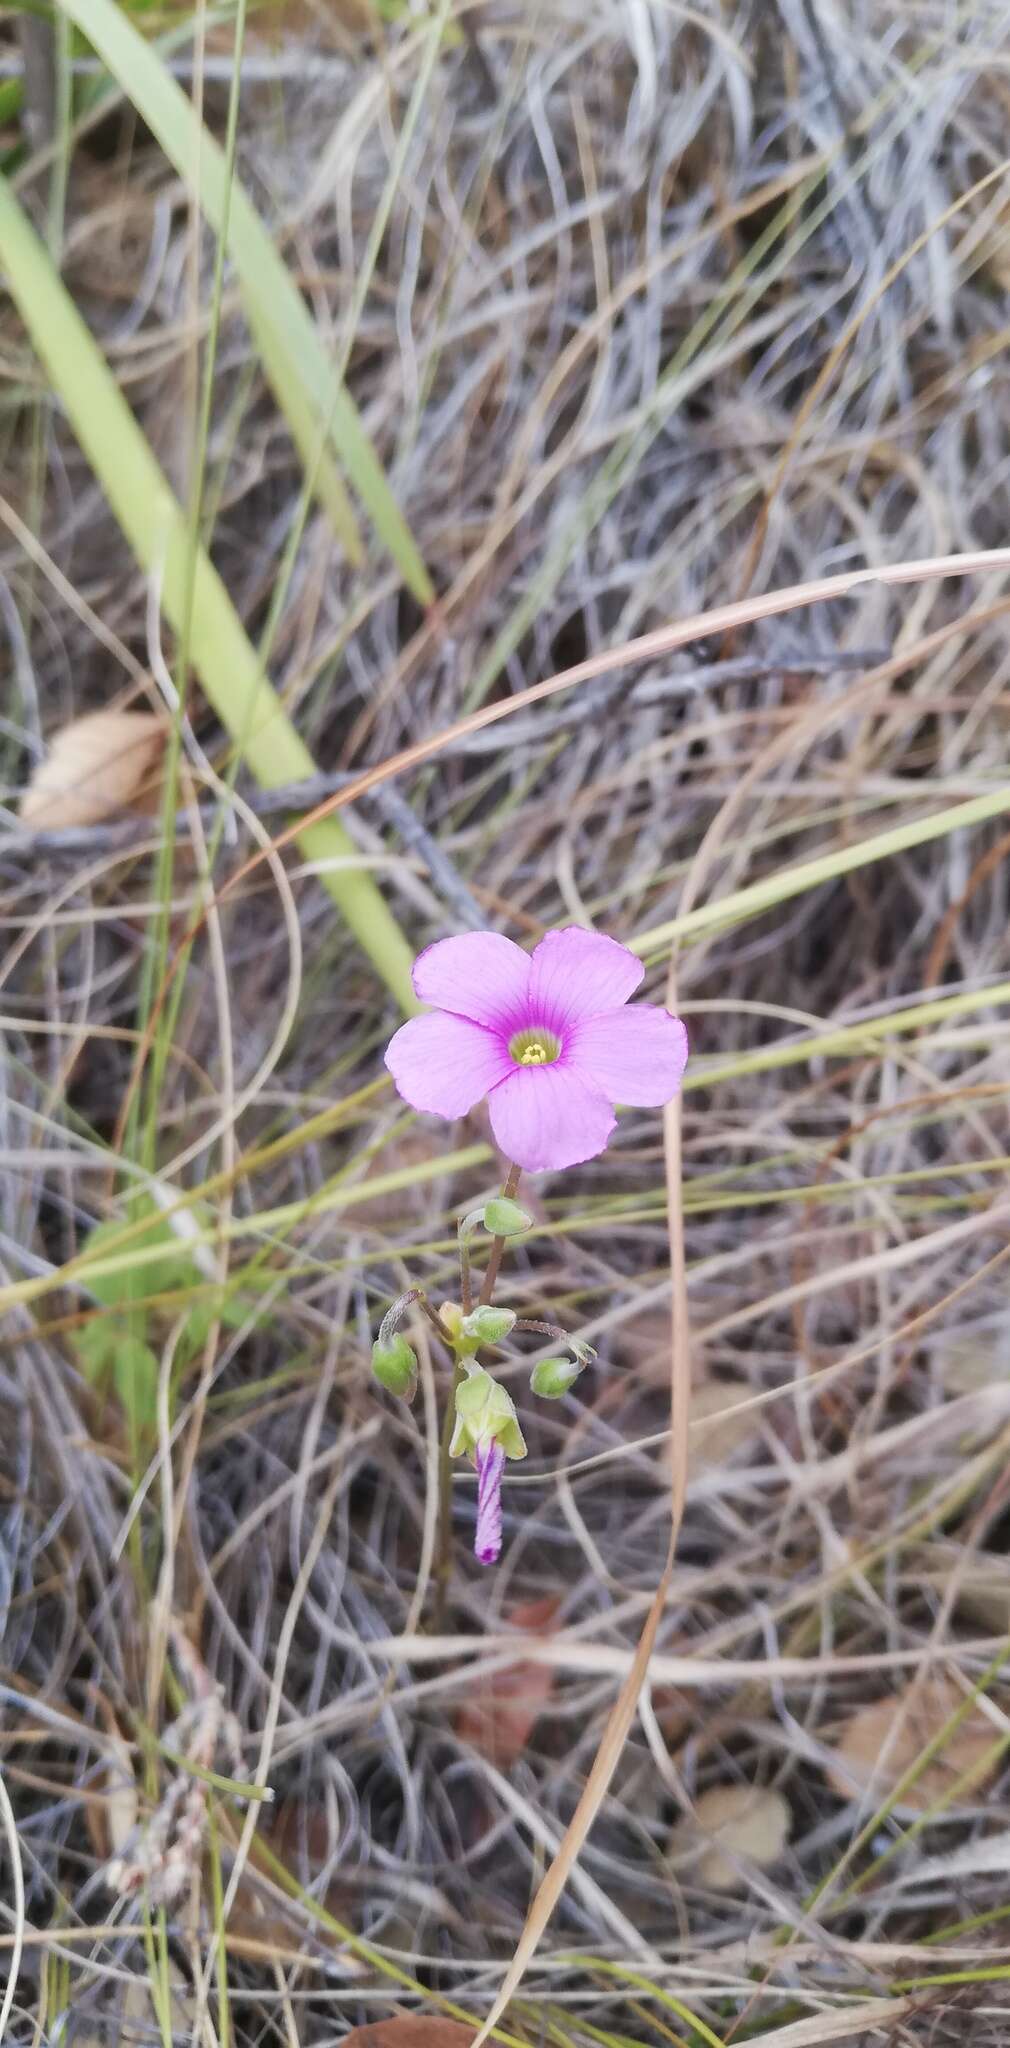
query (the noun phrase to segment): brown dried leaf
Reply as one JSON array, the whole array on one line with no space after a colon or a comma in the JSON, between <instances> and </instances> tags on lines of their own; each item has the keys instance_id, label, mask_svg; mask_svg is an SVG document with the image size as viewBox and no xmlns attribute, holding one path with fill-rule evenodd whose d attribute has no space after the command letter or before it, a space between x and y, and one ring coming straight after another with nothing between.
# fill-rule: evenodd
<instances>
[{"instance_id":1,"label":"brown dried leaf","mask_svg":"<svg viewBox=\"0 0 1010 2048\"><path fill-rule=\"evenodd\" d=\"M556 1674L548 1665L521 1660L481 1680L456 1714L456 1733L498 1767L505 1768L524 1753L536 1723L553 1695ZM550 1596L515 1606L506 1617L509 1626L525 1634L550 1635L553 1631L560 1605L556 1597Z\"/></svg>"},{"instance_id":2,"label":"brown dried leaf","mask_svg":"<svg viewBox=\"0 0 1010 2048\"><path fill-rule=\"evenodd\" d=\"M969 1336L947 1339L933 1348L937 1370L944 1389L950 1395L969 1395L1006 1380L1010 1372L1010 1345L1005 1328L982 1329Z\"/></svg>"},{"instance_id":3,"label":"brown dried leaf","mask_svg":"<svg viewBox=\"0 0 1010 2048\"><path fill-rule=\"evenodd\" d=\"M693 1390L691 1397L691 1472L693 1477L723 1465L746 1445L752 1445L759 1429L758 1412L752 1409L743 1413L731 1412L753 1398L753 1389L745 1380L729 1379L704 1382Z\"/></svg>"},{"instance_id":4,"label":"brown dried leaf","mask_svg":"<svg viewBox=\"0 0 1010 2048\"><path fill-rule=\"evenodd\" d=\"M270 1848L292 1870L298 1870L305 1855L313 1880L331 1858L333 1845L325 1812L320 1806L307 1806L300 1798L279 1801L273 1811L269 1835ZM331 1880L322 1901L333 1917L346 1922L354 1911L354 1892L346 1885Z\"/></svg>"},{"instance_id":5,"label":"brown dried leaf","mask_svg":"<svg viewBox=\"0 0 1010 2048\"><path fill-rule=\"evenodd\" d=\"M162 2033L149 1982L145 1979L136 1979L126 1986L120 2010L123 2028L119 2038L124 2042L161 2039ZM196 2001L191 1990L177 1972L173 1971L169 1980L167 2017L173 2038L188 2042L192 2040ZM104 2023L92 2031L85 2022L84 2030L72 2029L73 2048L107 2048L116 2037Z\"/></svg>"},{"instance_id":6,"label":"brown dried leaf","mask_svg":"<svg viewBox=\"0 0 1010 2048\"><path fill-rule=\"evenodd\" d=\"M352 2028L344 2038L347 2048L470 2048L474 2038L474 2030L462 2023L436 2016L426 2017L404 2015Z\"/></svg>"},{"instance_id":7,"label":"brown dried leaf","mask_svg":"<svg viewBox=\"0 0 1010 2048\"><path fill-rule=\"evenodd\" d=\"M96 1690L96 1702L108 1733L107 1765L97 1783L98 1796L86 1802L86 1823L94 1852L100 1862L105 1863L120 1853L136 1828L139 1816L138 1791L133 1758L112 1710L102 1694Z\"/></svg>"},{"instance_id":8,"label":"brown dried leaf","mask_svg":"<svg viewBox=\"0 0 1010 2048\"><path fill-rule=\"evenodd\" d=\"M961 1687L948 1675L932 1672L916 1685L859 1709L847 1723L826 1773L830 1786L844 1798L851 1799L871 1784L883 1800L966 1697ZM941 1753L932 1759L903 1797L898 1808L921 1812L948 1799L956 1780L968 1771L974 1773L970 1787L972 1794L995 1773L996 1759L984 1764L997 1738L997 1730L977 1705L953 1732Z\"/></svg>"},{"instance_id":9,"label":"brown dried leaf","mask_svg":"<svg viewBox=\"0 0 1010 2048\"><path fill-rule=\"evenodd\" d=\"M160 772L167 727L159 717L148 713L109 710L92 713L74 721L51 737L46 758L36 769L20 803L21 822L37 830L93 825L129 812L152 816L158 805Z\"/></svg>"},{"instance_id":10,"label":"brown dried leaf","mask_svg":"<svg viewBox=\"0 0 1010 2048\"><path fill-rule=\"evenodd\" d=\"M422 1182L371 1197L361 1211L362 1220L370 1227L388 1224L401 1224L424 1213L431 1200L430 1182ZM392 1173L416 1167L426 1168L434 1155L436 1147L423 1137L407 1133L396 1136L396 1141L385 1145L369 1162L362 1177L361 1185L364 1192L372 1181L380 1180Z\"/></svg>"},{"instance_id":11,"label":"brown dried leaf","mask_svg":"<svg viewBox=\"0 0 1010 2048\"><path fill-rule=\"evenodd\" d=\"M138 1824L138 1794L133 1762L128 1748L121 1738L113 1741L114 1758L105 1777L106 1797L103 1810L104 1833L106 1840L105 1858L110 1860L121 1852Z\"/></svg>"},{"instance_id":12,"label":"brown dried leaf","mask_svg":"<svg viewBox=\"0 0 1010 2048\"><path fill-rule=\"evenodd\" d=\"M750 1862L764 1869L778 1861L789 1838L791 1819L789 1805L778 1791L731 1782L711 1786L698 1797L694 1814L678 1824L672 1839L675 1850L701 1849L696 1872L698 1880L706 1888L724 1891L745 1890L746 1877L740 1863Z\"/></svg>"},{"instance_id":13,"label":"brown dried leaf","mask_svg":"<svg viewBox=\"0 0 1010 2048\"><path fill-rule=\"evenodd\" d=\"M1010 1636L1010 1561L1003 1555L988 1551L977 1551L966 1560L961 1544L940 1542L931 1544L918 1565L909 1559L909 1581L919 1588L929 1585L942 1599L952 1578L956 1577L955 1601L958 1612L978 1623L991 1635Z\"/></svg>"},{"instance_id":14,"label":"brown dried leaf","mask_svg":"<svg viewBox=\"0 0 1010 2048\"><path fill-rule=\"evenodd\" d=\"M670 1385L671 1320L669 1309L638 1309L623 1319L613 1333L612 1353L617 1362L638 1372L645 1384Z\"/></svg>"},{"instance_id":15,"label":"brown dried leaf","mask_svg":"<svg viewBox=\"0 0 1010 2048\"><path fill-rule=\"evenodd\" d=\"M260 1855L256 1836L250 1848L250 1866L240 1880L229 1919L229 1937L238 1953L284 1959L303 1951L306 1934L305 1918L296 1901L285 1901L274 1887L265 1895L255 1877L259 1869L271 1880L272 1866ZM307 1807L302 1800L280 1800L270 1816L269 1847L293 1871L299 1871L303 1850L314 1879L332 1852L325 1812L320 1807ZM330 1883L321 1902L333 1918L348 1925L354 1914L354 1895L347 1887ZM347 1950L340 1949L339 1962L345 1976L364 1973ZM329 1945L336 1937L317 1925L311 1929L313 1941Z\"/></svg>"}]
</instances>

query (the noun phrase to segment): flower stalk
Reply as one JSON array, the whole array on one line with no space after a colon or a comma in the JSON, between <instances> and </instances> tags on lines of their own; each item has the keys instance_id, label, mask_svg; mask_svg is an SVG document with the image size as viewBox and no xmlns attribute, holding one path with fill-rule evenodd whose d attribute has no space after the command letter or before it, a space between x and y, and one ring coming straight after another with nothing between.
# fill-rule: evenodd
<instances>
[{"instance_id":1,"label":"flower stalk","mask_svg":"<svg viewBox=\"0 0 1010 2048\"><path fill-rule=\"evenodd\" d=\"M506 1244L508 1240L505 1235L494 1235L490 1255L479 1298L482 1305L488 1305L492 1299ZM518 1188L521 1172L519 1166L511 1164L502 1191L502 1200L513 1201Z\"/></svg>"},{"instance_id":2,"label":"flower stalk","mask_svg":"<svg viewBox=\"0 0 1010 2048\"><path fill-rule=\"evenodd\" d=\"M492 1130L509 1164L501 1194L458 1219L460 1300L435 1311L419 1288L400 1297L383 1320L373 1357L374 1373L389 1390L410 1399L416 1386L416 1360L399 1326L414 1305L428 1317L453 1359L452 1387L441 1430L436 1578L439 1626L444 1614L451 1559L452 1459L471 1456L477 1477L475 1555L485 1566L498 1560L502 1538L501 1486L506 1463L527 1453L513 1398L479 1359L519 1329L558 1339L570 1355L541 1358L531 1372L531 1392L550 1401L565 1397L596 1353L553 1323L521 1318L493 1301L506 1245L533 1221L515 1199L522 1171L557 1170L593 1158L604 1149L615 1124L614 1103L657 1108L677 1093L688 1050L682 1022L662 1008L628 1005L645 971L631 952L605 935L572 927L545 935L530 956L500 933L475 932L439 941L419 956L413 968L414 992L432 1011L401 1026L387 1047L386 1062L400 1095L418 1111L454 1120L486 1096ZM481 1229L492 1239L476 1305L470 1245Z\"/></svg>"}]
</instances>

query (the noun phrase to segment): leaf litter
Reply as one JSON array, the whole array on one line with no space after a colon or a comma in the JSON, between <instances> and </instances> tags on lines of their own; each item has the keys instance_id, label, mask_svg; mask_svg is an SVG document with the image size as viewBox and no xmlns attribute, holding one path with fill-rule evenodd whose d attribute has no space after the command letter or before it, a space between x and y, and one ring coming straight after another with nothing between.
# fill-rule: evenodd
<instances>
[{"instance_id":1,"label":"leaf litter","mask_svg":"<svg viewBox=\"0 0 1010 2048\"><path fill-rule=\"evenodd\" d=\"M637 1653L668 1540L667 1408L669 1265L659 1121L629 1114L603 1162L536 1190L537 1229L513 1270L522 1309L563 1293L600 1353L599 1391L538 1425L523 1483L506 1490L510 1574L491 1594L457 1565L447 1626L496 1650L396 1664L371 1648L408 1632L427 1489L422 1415L361 1438L368 1328L407 1257L449 1285L455 1213L494 1183L479 1120L459 1132L478 1158L376 1205L324 1210L332 1182L430 1159L430 1131L402 1127L374 1080L393 1014L305 866L293 880L306 953L295 1025L251 1104L229 1125L229 1089L256 1070L288 973L283 903L262 863L195 942L155 1100L156 1166L190 1147L193 1198L250 1227L257 1287L206 1370L198 1326L167 1461L154 1396L168 1319L73 1290L12 1311L0 1365L4 1408L5 1746L37 1927L57 1900L87 1929L100 1857L84 1812L112 1765L88 1748L89 1684L115 1701L124 1739L143 1695L151 1615L123 1540L123 1440L81 1381L129 1362L121 1345L97 1364L60 1318L86 1309L148 1348L143 1558L180 1574L203 1658L242 1729L245 1759L267 1743L281 1800L326 1820L302 1875L307 1896L228 1958L233 2039L326 2045L382 2008L457 2000L471 2041L517 1948L530 1897L577 1810L583 1887L556 1884L506 2026L641 2036L628 1987L579 1961L615 1941L600 1901L619 1904L685 2038L812 2042L903 2030L912 2043L1001 2043L999 1826L1006 1774L970 1778L1005 1709L998 1678L885 1825L903 1880L808 1906L895 1780L937 1736L956 1693L905 1684L946 1668L962 1701L995 1655L1007 1537L1003 1272L986 1266L1006 1228L986 1207L1005 1173L1007 862L985 817L843 871L860 842L1003 789L1007 730L1004 577L881 582L680 646L672 633L619 666L628 641L744 595L757 519L804 400L857 310L861 317L772 493L754 597L819 576L1001 545L1008 529L997 184L948 215L1004 152L998 17L980 5L955 29L923 5L835 12L826 64L817 9L577 9L482 11L440 54L348 375L443 603L423 622L380 575L361 583L313 517L281 608L273 675L325 776L372 772L416 741L440 750L394 783L416 824L408 844L373 789L349 812L356 843L418 945L458 927L463 901L526 942L573 919L631 938L670 930L700 842L719 829L677 978L697 1063L682 1114L696 1427L673 1447L692 1479L677 1562ZM70 856L52 814L4 853L7 1033L2 1243L11 1278L48 1273L132 1207L104 1152L129 1084L144 962L158 940L151 865L100 836L135 800L121 785ZM333 332L368 238L418 55L407 15L363 36L318 13L254 44L238 137L244 179ZM64 268L152 440L183 450L177 403L199 322L172 173L142 134L79 184ZM47 742L108 705L128 667L87 625L92 604L131 660L151 653L149 598L58 415L40 538L80 605L41 566L4 728L12 799ZM215 558L251 632L260 625L302 481L237 309L227 300L214 394ZM766 1884L722 1890L669 1855L673 1816L727 1786L775 1788L791 1832ZM371 1954L339 1999L313 1976L312 1880L353 1869L347 1914ZM73 1986L115 2038L119 1979L148 1972L140 1916L74 1946ZM499 1619L562 1600L549 1642L598 1653L500 1680ZM705 1671L698 1686L649 1719L649 1650ZM28 1948L11 2043L35 2039L47 1949ZM193 774L228 747L198 694L185 741ZM596 673L513 716L513 696L584 659ZM963 1920L976 1916L973 1984L942 1984ZM256 847L236 814L214 856L221 885ZM768 892L758 914L720 929L720 902L755 884ZM176 885L194 919L206 913L199 861L179 860ZM499 724L440 737L483 690ZM777 903L780 870L822 860L828 871ZM734 1418L700 1413L737 1387L758 1406ZM461 1786L490 1823L461 1839ZM233 1159L293 1137L245 1179ZM204 80L208 120L222 131L221 77ZM656 999L667 938L644 947ZM345 1095L355 1106L322 1132L311 1121ZM28 583L7 522L16 605ZM194 1973L181 1915L173 1955Z\"/></svg>"}]
</instances>

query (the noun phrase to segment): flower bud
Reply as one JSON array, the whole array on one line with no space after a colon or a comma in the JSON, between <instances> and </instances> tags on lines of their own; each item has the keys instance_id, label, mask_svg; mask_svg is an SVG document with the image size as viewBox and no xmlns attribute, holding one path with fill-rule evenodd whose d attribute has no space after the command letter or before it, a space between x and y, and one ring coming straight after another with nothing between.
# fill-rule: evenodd
<instances>
[{"instance_id":1,"label":"flower bud","mask_svg":"<svg viewBox=\"0 0 1010 2048\"><path fill-rule=\"evenodd\" d=\"M486 1204L483 1214L484 1228L493 1235L508 1238L519 1234L531 1227L533 1220L532 1216L513 1200L505 1197L496 1197Z\"/></svg>"},{"instance_id":2,"label":"flower bud","mask_svg":"<svg viewBox=\"0 0 1010 2048\"><path fill-rule=\"evenodd\" d=\"M413 1349L402 1335L394 1335L388 1343L374 1342L372 1350L372 1371L381 1384L393 1393L412 1401L417 1386L417 1361Z\"/></svg>"},{"instance_id":3,"label":"flower bud","mask_svg":"<svg viewBox=\"0 0 1010 2048\"><path fill-rule=\"evenodd\" d=\"M511 1332L516 1322L516 1313L508 1309L484 1305L477 1308L461 1320L460 1333L466 1341L466 1348L476 1348L481 1345L497 1343Z\"/></svg>"},{"instance_id":4,"label":"flower bud","mask_svg":"<svg viewBox=\"0 0 1010 2048\"><path fill-rule=\"evenodd\" d=\"M526 1455L526 1447L512 1400L507 1391L484 1370L479 1368L471 1371L456 1392L456 1420L450 1450L453 1457L481 1445L497 1440L508 1457L519 1459Z\"/></svg>"},{"instance_id":5,"label":"flower bud","mask_svg":"<svg viewBox=\"0 0 1010 2048\"><path fill-rule=\"evenodd\" d=\"M583 1370L582 1364L575 1358L549 1357L539 1361L533 1370L530 1383L532 1392L548 1399L562 1398L571 1388Z\"/></svg>"}]
</instances>

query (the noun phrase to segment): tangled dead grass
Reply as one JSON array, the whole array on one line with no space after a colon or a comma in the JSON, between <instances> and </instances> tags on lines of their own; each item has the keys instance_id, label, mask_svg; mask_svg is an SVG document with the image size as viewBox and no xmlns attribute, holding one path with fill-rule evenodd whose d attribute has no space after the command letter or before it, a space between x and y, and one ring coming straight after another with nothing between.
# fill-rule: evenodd
<instances>
[{"instance_id":1,"label":"tangled dead grass","mask_svg":"<svg viewBox=\"0 0 1010 2048\"><path fill-rule=\"evenodd\" d=\"M431 1636L435 1358L410 1415L377 1399L367 1375L369 1333L407 1277L452 1293L454 1216L495 1180L479 1113L450 1147L375 1082L393 1014L305 864L259 875L218 909L188 963L140 1167L170 1192L214 1183L188 1285L146 1311L158 1372L152 1453L137 1501L118 1406L86 1383L79 1329L103 1309L56 1278L95 1222L130 1213L108 1170L165 906L152 824L4 848L4 1278L53 1277L51 1293L8 1314L1 1361L2 1758L21 1850L27 1936L8 2039L326 2043L422 1993L483 2013L582 1787L664 1556L668 1510L669 1269L659 1120L633 1112L602 1160L531 1191L537 1228L508 1271L512 1305L563 1318L601 1353L572 1401L523 1415L532 1456L505 1491L505 1560L490 1578L468 1559L473 1490L460 1483L449 1621ZM1007 843L999 823L892 855L684 948L678 978L696 1055L682 1142L696 1405L679 1565L629 1744L555 1923L508 2018L513 2039L734 2040L1001 2043L1006 2027L1008 1484L1006 1016L984 993L1006 973ZM787 0L739 7L548 3L472 10L435 66L348 375L442 600L422 619L379 557L349 570L320 515L309 520L275 642L274 676L325 774L336 779L560 668L691 610L833 570L1001 545L1009 528L1004 8ZM705 901L999 784L1010 716L1002 576L859 594L602 680L463 740L349 815L356 842L416 943L485 920L523 938L575 919L631 939L675 919L697 847L713 831ZM370 39L337 13L252 35L239 164L325 332L335 332L383 184L419 45L405 25ZM12 686L3 731L10 799L53 729L110 701L161 710L156 613L60 420L44 411L45 491L22 438L0 578ZM149 436L183 490L200 288L210 265L162 159L119 112L76 150L63 266ZM194 1705L168 1643L179 1620L240 1733L244 1776L275 1791L273 1813L221 1792L207 1868L160 1933L134 1898L109 1899L102 1869L181 1780L147 1740ZM262 626L300 488L297 466L234 302L226 298L209 454L214 556L250 629ZM219 881L251 844L239 811L221 835L192 807L181 817L166 922L174 946L202 897L207 832ZM229 1274L255 1291L238 1318L180 1349L182 1309ZM787 1814L786 1838L697 1829L731 1786ZM973 1005L818 1053L808 1039L962 994ZM183 738L194 783L221 736L193 700ZM2 346L27 419L34 377L11 319ZM208 119L221 120L227 51L212 43L203 86ZM221 1989L218 1885L227 1908L227 2000Z\"/></svg>"}]
</instances>

